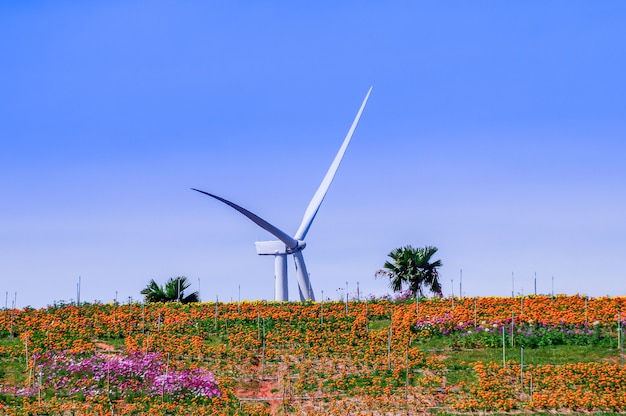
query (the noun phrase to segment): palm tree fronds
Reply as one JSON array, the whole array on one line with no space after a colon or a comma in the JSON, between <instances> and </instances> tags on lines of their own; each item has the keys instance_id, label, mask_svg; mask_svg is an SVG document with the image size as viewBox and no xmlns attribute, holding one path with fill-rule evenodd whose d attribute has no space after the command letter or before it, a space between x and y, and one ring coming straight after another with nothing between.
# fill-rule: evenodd
<instances>
[{"instance_id":1,"label":"palm tree fronds","mask_svg":"<svg viewBox=\"0 0 626 416\"><path fill-rule=\"evenodd\" d=\"M194 292L189 295L185 296L183 292L191 286L186 276L180 276L178 277L168 279L164 286L159 285L152 279L146 287L141 292L145 297L145 302L179 302L184 303L199 302L199 292Z\"/></svg>"},{"instance_id":2,"label":"palm tree fronds","mask_svg":"<svg viewBox=\"0 0 626 416\"><path fill-rule=\"evenodd\" d=\"M392 250L388 255L391 260L385 261L384 268L375 272L376 277L384 276L390 279L389 284L391 289L397 292L402 290L404 284L408 285L410 291L415 295L419 294L423 296L423 288L426 287L437 295L441 295L441 286L437 276L439 276L437 268L442 266L442 260L430 261L438 249L433 246L428 246L421 248L414 248L409 245Z\"/></svg>"}]
</instances>

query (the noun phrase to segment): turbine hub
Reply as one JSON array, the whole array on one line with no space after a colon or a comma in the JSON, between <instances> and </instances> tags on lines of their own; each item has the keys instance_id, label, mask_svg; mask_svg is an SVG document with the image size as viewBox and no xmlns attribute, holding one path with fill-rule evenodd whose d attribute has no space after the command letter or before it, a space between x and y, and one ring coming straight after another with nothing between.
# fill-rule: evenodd
<instances>
[{"instance_id":1,"label":"turbine hub","mask_svg":"<svg viewBox=\"0 0 626 416\"><path fill-rule=\"evenodd\" d=\"M297 240L297 245L295 248L291 249L288 248L287 250L289 254L292 254L296 252L302 251L306 246L306 242L305 242L301 240Z\"/></svg>"}]
</instances>

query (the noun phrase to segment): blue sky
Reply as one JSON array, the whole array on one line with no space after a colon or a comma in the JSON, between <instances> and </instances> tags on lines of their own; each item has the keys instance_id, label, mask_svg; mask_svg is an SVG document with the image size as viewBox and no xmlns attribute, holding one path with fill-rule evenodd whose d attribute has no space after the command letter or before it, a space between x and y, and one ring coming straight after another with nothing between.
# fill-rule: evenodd
<instances>
[{"instance_id":1,"label":"blue sky","mask_svg":"<svg viewBox=\"0 0 626 416\"><path fill-rule=\"evenodd\" d=\"M190 190L191 186L221 195L249 209L288 232L296 230L307 205L337 151L369 86L375 87L337 176L309 232L304 254L317 297L338 298L340 288L376 295L388 293L387 282L373 278L393 248L409 244L438 246L444 294L459 294L461 268L465 296L500 296L533 292L536 272L538 293L557 293L625 296L626 213L626 86L625 3L618 1L408 2L327 2L236 5L230 2L105 1L80 3L65 1L3 2L0 6L0 293L11 303L17 291L17 306L44 306L55 301L75 299L78 276L82 281L81 301L137 298L147 282L185 274L204 300L221 299L251 299L273 299L273 259L256 255L253 242L271 237L236 211ZM290 260L290 296L297 294L293 265Z\"/></svg>"}]
</instances>

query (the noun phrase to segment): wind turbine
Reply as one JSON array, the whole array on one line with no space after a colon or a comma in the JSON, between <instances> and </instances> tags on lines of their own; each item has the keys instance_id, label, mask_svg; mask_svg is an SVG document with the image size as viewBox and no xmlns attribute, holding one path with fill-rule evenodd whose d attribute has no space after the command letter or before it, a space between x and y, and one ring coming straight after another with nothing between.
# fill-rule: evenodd
<instances>
[{"instance_id":1,"label":"wind turbine","mask_svg":"<svg viewBox=\"0 0 626 416\"><path fill-rule=\"evenodd\" d=\"M287 255L293 255L295 263L300 296L300 300L315 300L302 252L306 245L304 240L330 186L359 121L372 89L370 87L352 124L338 152L324 178L309 204L305 212L300 225L293 237L270 223L244 208L232 202L213 194L197 189L191 188L195 191L202 193L220 201L233 208L276 237L279 240L255 242L257 255L273 255L275 259L275 301L288 301Z\"/></svg>"}]
</instances>

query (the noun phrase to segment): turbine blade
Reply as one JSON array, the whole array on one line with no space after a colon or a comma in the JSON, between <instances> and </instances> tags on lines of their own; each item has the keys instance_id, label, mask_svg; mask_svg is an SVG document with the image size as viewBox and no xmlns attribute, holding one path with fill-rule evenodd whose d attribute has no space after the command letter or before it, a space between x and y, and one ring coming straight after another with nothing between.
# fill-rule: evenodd
<instances>
[{"instance_id":1,"label":"turbine blade","mask_svg":"<svg viewBox=\"0 0 626 416\"><path fill-rule=\"evenodd\" d=\"M298 246L298 242L286 233L253 213L238 205L232 202L220 197L198 189L192 188L190 189L209 196L222 202L240 212L259 226L272 234L280 240L285 243L286 246L292 249Z\"/></svg>"},{"instance_id":2,"label":"turbine blade","mask_svg":"<svg viewBox=\"0 0 626 416\"><path fill-rule=\"evenodd\" d=\"M324 178L309 204L306 210L299 228L294 237L297 240L303 240L305 237L316 215L333 180L337 170L340 164L361 116L373 87L370 87L362 104L340 148Z\"/></svg>"},{"instance_id":3,"label":"turbine blade","mask_svg":"<svg viewBox=\"0 0 626 416\"><path fill-rule=\"evenodd\" d=\"M308 300L315 300L312 288L309 277L304 260L302 252L298 251L293 254L295 264L301 301Z\"/></svg>"}]
</instances>

